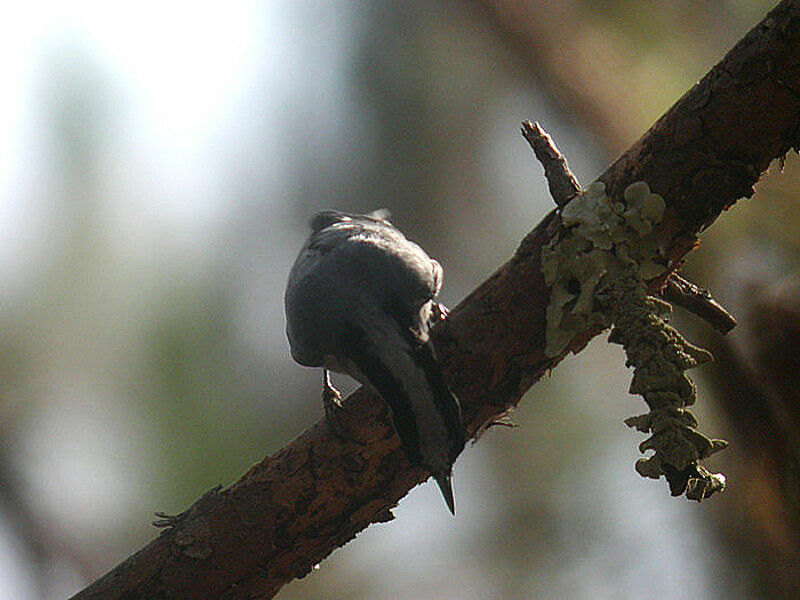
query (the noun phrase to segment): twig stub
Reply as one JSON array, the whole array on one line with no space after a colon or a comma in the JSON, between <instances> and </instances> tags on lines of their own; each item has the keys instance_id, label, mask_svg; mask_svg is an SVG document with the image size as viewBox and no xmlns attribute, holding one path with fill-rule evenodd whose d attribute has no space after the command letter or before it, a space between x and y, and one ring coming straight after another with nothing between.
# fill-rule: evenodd
<instances>
[{"instance_id":1,"label":"twig stub","mask_svg":"<svg viewBox=\"0 0 800 600\"><path fill-rule=\"evenodd\" d=\"M708 291L699 287L674 272L667 281L661 293L662 297L669 302L682 307L710 324L720 333L727 334L735 327L737 323L734 317L712 297Z\"/></svg>"},{"instance_id":2,"label":"twig stub","mask_svg":"<svg viewBox=\"0 0 800 600\"><path fill-rule=\"evenodd\" d=\"M533 150L536 157L544 168L545 176L548 182L550 192L556 204L560 207L565 205L582 190L577 179L571 171L566 160L554 143L552 139L537 122L526 120L522 122L522 134L528 142Z\"/></svg>"}]
</instances>

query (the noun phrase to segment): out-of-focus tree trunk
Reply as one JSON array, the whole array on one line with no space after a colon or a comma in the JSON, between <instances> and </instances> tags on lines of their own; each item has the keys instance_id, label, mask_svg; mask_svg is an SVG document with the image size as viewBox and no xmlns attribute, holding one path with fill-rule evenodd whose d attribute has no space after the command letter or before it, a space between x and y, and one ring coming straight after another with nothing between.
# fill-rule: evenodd
<instances>
[{"instance_id":1,"label":"out-of-focus tree trunk","mask_svg":"<svg viewBox=\"0 0 800 600\"><path fill-rule=\"evenodd\" d=\"M736 436L739 452L747 457L725 503L729 519L718 524L734 548L751 554L756 559L764 586L772 597L797 597L800 593L800 584L797 577L800 564L800 402L800 280L796 274L780 281L768 282L761 276L742 274L740 278L730 277L731 307L738 312L739 324L733 335L712 344L717 366L711 372L711 381L723 400L722 407Z\"/></svg>"},{"instance_id":2,"label":"out-of-focus tree trunk","mask_svg":"<svg viewBox=\"0 0 800 600\"><path fill-rule=\"evenodd\" d=\"M593 133L599 145L607 150L609 156L615 156L629 146L653 118L673 102L674 95L682 90L687 71L691 72L691 63L707 64L723 54L739 37L731 25L735 20L723 4L673 0L657 3L628 3L612 10L601 10L592 3L579 0L565 0L558 2L532 2L524 0L490 0L472 5L479 16L489 24L524 63L531 78L554 99L554 104ZM689 79L697 78L705 69L701 67ZM742 24L742 34L747 30L747 24ZM686 27L686 21L692 21L692 27ZM721 32L733 36L727 40Z\"/></svg>"}]
</instances>

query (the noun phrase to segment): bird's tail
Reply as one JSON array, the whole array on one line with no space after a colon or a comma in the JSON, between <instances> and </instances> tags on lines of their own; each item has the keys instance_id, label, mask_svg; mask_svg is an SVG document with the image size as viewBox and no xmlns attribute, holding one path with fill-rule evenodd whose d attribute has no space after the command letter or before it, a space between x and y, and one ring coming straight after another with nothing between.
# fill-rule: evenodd
<instances>
[{"instance_id":1,"label":"bird's tail","mask_svg":"<svg viewBox=\"0 0 800 600\"><path fill-rule=\"evenodd\" d=\"M438 485L450 512L455 516L455 505L452 484L452 469L433 473L433 477Z\"/></svg>"},{"instance_id":2,"label":"bird's tail","mask_svg":"<svg viewBox=\"0 0 800 600\"><path fill-rule=\"evenodd\" d=\"M363 335L355 346L360 350L352 359L367 382L377 389L390 408L395 428L411 461L427 468L438 483L449 509L454 513L454 504L451 480L452 464L463 449L465 441L460 409L457 399L448 388L429 342L421 345L411 342L394 329L378 333L372 328L369 336Z\"/></svg>"}]
</instances>

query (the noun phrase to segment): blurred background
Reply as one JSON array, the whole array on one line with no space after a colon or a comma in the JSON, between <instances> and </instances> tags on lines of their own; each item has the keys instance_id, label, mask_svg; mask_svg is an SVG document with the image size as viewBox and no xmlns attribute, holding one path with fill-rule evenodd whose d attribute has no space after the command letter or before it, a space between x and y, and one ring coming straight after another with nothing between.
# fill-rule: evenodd
<instances>
[{"instance_id":1,"label":"blurred background","mask_svg":"<svg viewBox=\"0 0 800 600\"><path fill-rule=\"evenodd\" d=\"M282 289L312 213L327 207L359 212L386 206L396 224L445 265L444 303L454 305L512 255L519 241L552 207L541 171L518 130L521 119L538 119L553 136L584 185L591 181L763 17L774 2L727 0L496 2L156 2L118 3L79 1L17 3L0 22L0 223L0 599L62 598L74 593L155 536L153 511L180 512L216 483L229 484L261 457L280 448L322 416L318 373L292 363L283 331ZM623 419L646 410L640 398L627 395L630 376L619 348L599 338L531 390L514 415L518 429L494 428L460 458L455 471L458 517L450 518L433 484L421 485L399 504L396 521L371 527L302 580L284 587L280 598L609 598L734 599L798 597L800 294L798 279L800 165L794 156L759 185L756 199L740 203L708 231L685 271L735 313L741 325L726 340L690 316L677 312L674 319L690 339L710 347L719 361L694 373L700 392L697 410L704 431L734 444L709 465L729 476L730 491L701 505L670 497L665 482L643 480L633 470L642 436L624 427Z\"/></svg>"}]
</instances>

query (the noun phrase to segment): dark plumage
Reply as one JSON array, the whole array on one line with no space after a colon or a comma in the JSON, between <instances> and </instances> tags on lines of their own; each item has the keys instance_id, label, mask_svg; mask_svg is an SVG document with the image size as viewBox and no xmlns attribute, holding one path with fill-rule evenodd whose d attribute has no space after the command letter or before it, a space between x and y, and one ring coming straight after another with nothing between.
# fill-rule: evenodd
<instances>
[{"instance_id":1,"label":"dark plumage","mask_svg":"<svg viewBox=\"0 0 800 600\"><path fill-rule=\"evenodd\" d=\"M299 255L290 273L285 296L287 332L293 358L302 365L347 373L360 382L375 387L390 407L396 430L410 459L428 469L437 481L450 510L454 512L451 482L452 465L465 443L459 405L445 383L428 338L431 317L442 282L442 267L417 245L409 240L387 220L384 210L361 216L326 210L310 220L312 233ZM325 371L323 398L339 395L329 385Z\"/></svg>"}]
</instances>

